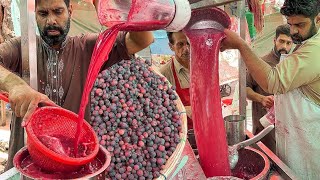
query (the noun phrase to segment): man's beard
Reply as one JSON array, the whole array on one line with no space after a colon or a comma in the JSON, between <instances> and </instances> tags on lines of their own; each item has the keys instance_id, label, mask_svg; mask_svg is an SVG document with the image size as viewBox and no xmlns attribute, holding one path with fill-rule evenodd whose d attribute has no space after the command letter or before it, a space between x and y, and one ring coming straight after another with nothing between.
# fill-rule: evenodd
<instances>
[{"instance_id":1,"label":"man's beard","mask_svg":"<svg viewBox=\"0 0 320 180\"><path fill-rule=\"evenodd\" d=\"M277 56L280 57L282 53L283 54L288 54L289 53L286 49L282 48L284 49L280 49L278 50L276 46L274 46L274 50Z\"/></svg>"},{"instance_id":2,"label":"man's beard","mask_svg":"<svg viewBox=\"0 0 320 180\"><path fill-rule=\"evenodd\" d=\"M309 30L308 34L306 38L304 38L299 34L298 33L291 35L293 42L293 43L298 44L302 44L302 42L310 38L316 34L317 33L317 29L315 25L314 21L312 21L312 24L310 29Z\"/></svg>"},{"instance_id":3,"label":"man's beard","mask_svg":"<svg viewBox=\"0 0 320 180\"><path fill-rule=\"evenodd\" d=\"M70 18L69 18L65 27L63 28L55 26L48 26L43 28L45 29L42 30L39 28L40 35L43 40L50 46L59 45L65 40L70 28ZM56 30L60 32L60 35L53 35L55 36L48 35L48 31L50 30Z\"/></svg>"}]
</instances>

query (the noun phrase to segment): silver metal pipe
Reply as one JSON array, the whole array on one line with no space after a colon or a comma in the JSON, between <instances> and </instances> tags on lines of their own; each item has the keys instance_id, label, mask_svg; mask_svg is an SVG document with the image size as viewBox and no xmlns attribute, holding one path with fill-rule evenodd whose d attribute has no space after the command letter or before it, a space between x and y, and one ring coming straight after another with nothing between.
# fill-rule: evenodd
<instances>
[{"instance_id":1,"label":"silver metal pipe","mask_svg":"<svg viewBox=\"0 0 320 180\"><path fill-rule=\"evenodd\" d=\"M246 69L247 69L242 57L241 55L238 63L239 63L239 114L246 117L246 103L247 105L246 96L247 98L246 89ZM245 1L239 1L237 4L238 9L239 9L238 13L238 17L240 17L240 35L245 41L246 35L246 30L247 26L245 14ZM246 122L246 128L247 126L247 119Z\"/></svg>"},{"instance_id":2,"label":"silver metal pipe","mask_svg":"<svg viewBox=\"0 0 320 180\"><path fill-rule=\"evenodd\" d=\"M21 42L22 64L22 77L33 89L38 90L37 67L37 49L36 32L35 9L35 0L22 0L21 3L20 15L21 19Z\"/></svg>"},{"instance_id":3,"label":"silver metal pipe","mask_svg":"<svg viewBox=\"0 0 320 180\"><path fill-rule=\"evenodd\" d=\"M219 6L230 3L238 1L241 1L239 0L201 0L203 1L195 0L189 0L189 1L191 5L191 9L194 10L199 9L203 9Z\"/></svg>"}]
</instances>

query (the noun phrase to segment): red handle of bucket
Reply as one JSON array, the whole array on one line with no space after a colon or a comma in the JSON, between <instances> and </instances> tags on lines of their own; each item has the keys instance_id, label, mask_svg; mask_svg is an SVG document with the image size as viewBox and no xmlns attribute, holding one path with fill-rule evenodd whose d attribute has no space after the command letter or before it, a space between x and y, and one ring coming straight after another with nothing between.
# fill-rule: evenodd
<instances>
[{"instance_id":1,"label":"red handle of bucket","mask_svg":"<svg viewBox=\"0 0 320 180\"><path fill-rule=\"evenodd\" d=\"M0 99L6 102L9 102L8 95L9 94L1 93L0 94Z\"/></svg>"}]
</instances>

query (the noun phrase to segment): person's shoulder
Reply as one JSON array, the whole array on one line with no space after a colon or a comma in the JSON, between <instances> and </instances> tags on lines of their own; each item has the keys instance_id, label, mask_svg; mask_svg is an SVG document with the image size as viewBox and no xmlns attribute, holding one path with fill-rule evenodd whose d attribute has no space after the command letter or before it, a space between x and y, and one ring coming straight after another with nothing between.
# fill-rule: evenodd
<instances>
[{"instance_id":1,"label":"person's shoulder","mask_svg":"<svg viewBox=\"0 0 320 180\"><path fill-rule=\"evenodd\" d=\"M299 46L291 55L294 57L298 58L302 58L305 60L312 60L317 61L318 59L319 54L320 50L320 34L318 34L308 40L304 43Z\"/></svg>"},{"instance_id":2,"label":"person's shoulder","mask_svg":"<svg viewBox=\"0 0 320 180\"><path fill-rule=\"evenodd\" d=\"M302 54L305 53L311 52L311 54L318 54L318 53L320 49L320 30L318 33L301 44L296 48L294 52L298 52L296 54L298 55L302 53Z\"/></svg>"},{"instance_id":3,"label":"person's shoulder","mask_svg":"<svg viewBox=\"0 0 320 180\"><path fill-rule=\"evenodd\" d=\"M262 56L261 57L262 60L267 61L269 61L267 60L273 57L272 51L271 51L266 54Z\"/></svg>"},{"instance_id":4,"label":"person's shoulder","mask_svg":"<svg viewBox=\"0 0 320 180\"><path fill-rule=\"evenodd\" d=\"M21 41L21 37L12 37L14 38L10 38L10 39L5 41L4 43L7 43L20 45Z\"/></svg>"},{"instance_id":5,"label":"person's shoulder","mask_svg":"<svg viewBox=\"0 0 320 180\"><path fill-rule=\"evenodd\" d=\"M170 62L173 60L168 61L166 64L165 64L161 66L159 70L161 72L159 73L166 74L167 74L169 70L170 72L171 70L172 63Z\"/></svg>"},{"instance_id":6,"label":"person's shoulder","mask_svg":"<svg viewBox=\"0 0 320 180\"><path fill-rule=\"evenodd\" d=\"M9 41L21 42L21 36L19 36L17 37L10 38L9 40L6 40ZM5 41L5 42L6 42L6 41Z\"/></svg>"},{"instance_id":7,"label":"person's shoulder","mask_svg":"<svg viewBox=\"0 0 320 180\"><path fill-rule=\"evenodd\" d=\"M173 60L168 61L166 64L162 65L159 69L159 72L165 77L167 78L170 83L174 83L172 68L172 64L171 61Z\"/></svg>"},{"instance_id":8,"label":"person's shoulder","mask_svg":"<svg viewBox=\"0 0 320 180\"><path fill-rule=\"evenodd\" d=\"M84 42L91 41L96 42L97 39L99 34L97 33L82 33L82 34L74 36L69 36L70 40L74 41L75 42Z\"/></svg>"},{"instance_id":9,"label":"person's shoulder","mask_svg":"<svg viewBox=\"0 0 320 180\"><path fill-rule=\"evenodd\" d=\"M6 49L10 48L12 49L16 48L20 49L21 47L21 37L16 37L9 39L4 42L0 44L0 49Z\"/></svg>"},{"instance_id":10,"label":"person's shoulder","mask_svg":"<svg viewBox=\"0 0 320 180\"><path fill-rule=\"evenodd\" d=\"M96 33L85 33L87 34L82 34L74 36L70 36L68 37L73 47L80 47L82 49L93 48L95 44L98 37L98 34Z\"/></svg>"}]
</instances>

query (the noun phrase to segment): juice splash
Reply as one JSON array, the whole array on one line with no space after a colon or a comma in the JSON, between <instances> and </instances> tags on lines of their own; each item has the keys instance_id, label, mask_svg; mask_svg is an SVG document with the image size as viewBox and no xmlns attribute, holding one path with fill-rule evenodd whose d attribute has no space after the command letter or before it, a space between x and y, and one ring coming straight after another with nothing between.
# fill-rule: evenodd
<instances>
[{"instance_id":1,"label":"juice splash","mask_svg":"<svg viewBox=\"0 0 320 180\"><path fill-rule=\"evenodd\" d=\"M219 55L220 41L224 38L224 34L221 28L217 29L216 22L212 23L210 18L203 20L202 17L209 18L212 11L216 11L216 9L209 9L208 12L203 11L199 12L193 12L192 17L197 22L190 22L188 26L185 30L185 34L189 38L191 47L191 83L190 87L191 91L191 100L194 129L201 165L207 177L222 176L230 176L231 174L228 158L228 152L224 122L222 116L219 82ZM213 17L222 17L215 14L213 12Z\"/></svg>"}]
</instances>

